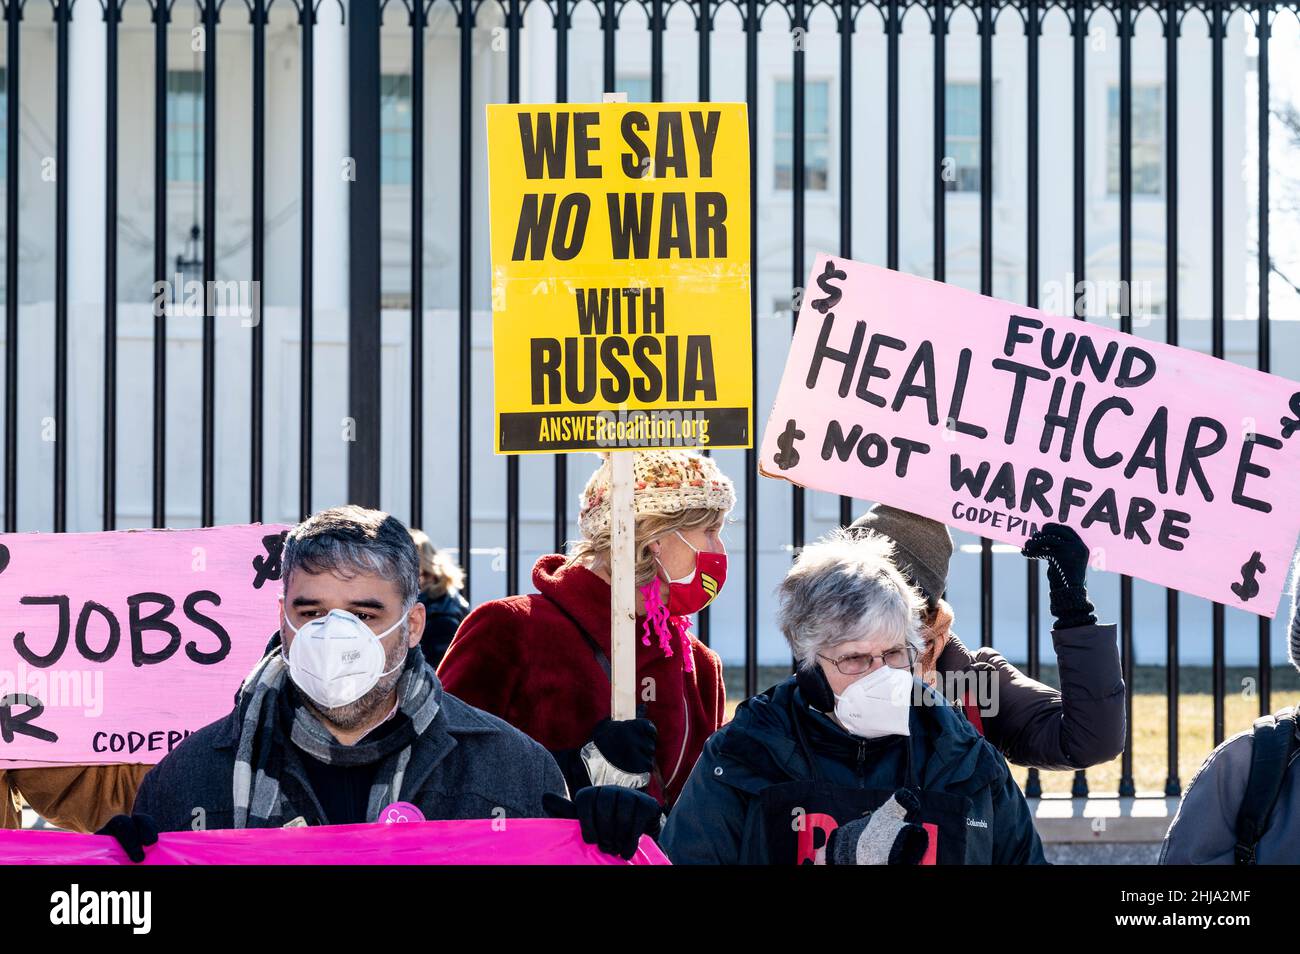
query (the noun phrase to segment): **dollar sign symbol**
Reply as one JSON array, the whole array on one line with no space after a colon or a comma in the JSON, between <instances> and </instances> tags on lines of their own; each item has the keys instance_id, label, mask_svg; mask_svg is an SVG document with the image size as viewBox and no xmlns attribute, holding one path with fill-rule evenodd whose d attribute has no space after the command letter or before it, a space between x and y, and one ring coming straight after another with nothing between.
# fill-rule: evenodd
<instances>
[{"instance_id":1,"label":"dollar sign symbol","mask_svg":"<svg viewBox=\"0 0 1300 954\"><path fill-rule=\"evenodd\" d=\"M804 438L806 433L798 429L794 419L789 419L784 430L776 441L781 453L774 455L773 461L783 470L787 470L797 465L800 458L798 451L794 448L794 443Z\"/></svg>"},{"instance_id":2,"label":"dollar sign symbol","mask_svg":"<svg viewBox=\"0 0 1300 954\"><path fill-rule=\"evenodd\" d=\"M826 297L815 299L812 303L812 307L824 315L842 299L842 292L840 288L830 284L831 279L844 280L848 277L844 271L837 269L833 261L828 261L822 275L816 278L816 282L819 288L826 293Z\"/></svg>"},{"instance_id":3,"label":"dollar sign symbol","mask_svg":"<svg viewBox=\"0 0 1300 954\"><path fill-rule=\"evenodd\" d=\"M1295 418L1289 418L1284 415L1281 419L1282 435L1283 439L1289 439L1300 427L1300 392L1297 392L1290 397L1289 407Z\"/></svg>"},{"instance_id":4,"label":"dollar sign symbol","mask_svg":"<svg viewBox=\"0 0 1300 954\"><path fill-rule=\"evenodd\" d=\"M1258 595L1260 587L1256 578L1257 574L1265 572L1267 567L1261 562L1261 553L1256 550L1241 568L1242 582L1231 584L1231 589L1243 602L1248 601Z\"/></svg>"},{"instance_id":5,"label":"dollar sign symbol","mask_svg":"<svg viewBox=\"0 0 1300 954\"><path fill-rule=\"evenodd\" d=\"M264 536L261 541L266 551L266 555L255 556L252 561L252 566L255 572L253 583L254 589L260 589L267 579L279 580L281 575L281 556L284 540L287 535L287 530L280 533Z\"/></svg>"}]
</instances>

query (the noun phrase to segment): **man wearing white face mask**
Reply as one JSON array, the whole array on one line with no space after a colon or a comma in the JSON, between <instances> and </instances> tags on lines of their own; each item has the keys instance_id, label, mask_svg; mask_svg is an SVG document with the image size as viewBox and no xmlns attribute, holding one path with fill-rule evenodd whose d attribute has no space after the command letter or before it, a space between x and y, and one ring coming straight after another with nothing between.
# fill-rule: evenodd
<instances>
[{"instance_id":1,"label":"man wearing white face mask","mask_svg":"<svg viewBox=\"0 0 1300 954\"><path fill-rule=\"evenodd\" d=\"M778 621L799 666L795 676L740 705L734 719L710 738L665 827L659 843L674 863L993 864L1043 863L1042 849L1026 803L1001 757L945 699L913 676L923 643L920 626L921 597L891 563L892 544L880 535L855 536L839 531L803 549L780 588Z\"/></svg>"},{"instance_id":2,"label":"man wearing white face mask","mask_svg":"<svg viewBox=\"0 0 1300 954\"><path fill-rule=\"evenodd\" d=\"M131 819L148 818L160 831L203 828L245 828L376 822L398 803L405 818L444 819L544 816L543 795L567 792L560 770L546 750L510 725L446 693L418 648L424 626L424 608L417 600L420 561L405 526L385 513L349 506L319 512L289 532L284 549L280 621L283 646L273 648L247 678L231 714L193 734L144 778Z\"/></svg>"}]
</instances>

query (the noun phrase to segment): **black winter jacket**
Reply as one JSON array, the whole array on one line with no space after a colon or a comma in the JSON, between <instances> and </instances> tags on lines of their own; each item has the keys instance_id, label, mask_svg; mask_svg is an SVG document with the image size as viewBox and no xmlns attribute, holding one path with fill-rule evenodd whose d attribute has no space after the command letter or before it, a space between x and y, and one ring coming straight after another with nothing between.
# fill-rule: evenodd
<instances>
[{"instance_id":1,"label":"black winter jacket","mask_svg":"<svg viewBox=\"0 0 1300 954\"><path fill-rule=\"evenodd\" d=\"M1116 758L1122 750L1126 732L1126 689L1122 677L1115 625L1091 625L1053 631L1061 691L1029 678L992 648L984 647L972 652L951 633L935 667L943 674L962 673L974 675L978 686L979 673L996 674L996 691L989 687L978 689L993 705L980 714L981 732L1011 763L1046 770L1080 770Z\"/></svg>"},{"instance_id":2,"label":"black winter jacket","mask_svg":"<svg viewBox=\"0 0 1300 954\"><path fill-rule=\"evenodd\" d=\"M787 833L801 826L805 848L823 850L830 831L850 819L852 811L831 815L813 792L796 792L792 803L768 801L778 786L808 782L862 797L860 808L873 808L908 781L909 746L914 783L923 798L946 800L955 812L956 842L964 842L951 860L968 864L1045 864L1028 806L1003 760L959 713L927 688L928 704L911 706L909 735L866 740L852 736L823 714L805 704L794 676L741 704L732 720L711 736L667 822L659 844L675 864L774 864L810 860L811 851L801 851ZM944 863L944 845L939 841L939 862Z\"/></svg>"},{"instance_id":3,"label":"black winter jacket","mask_svg":"<svg viewBox=\"0 0 1300 954\"><path fill-rule=\"evenodd\" d=\"M564 797L567 789L557 764L543 747L501 720L446 693L438 686L440 708L427 730L413 743L401 790L401 800L415 804L428 820L510 817L546 817L541 798L548 791ZM160 831L233 828L233 778L240 727L238 707L227 716L193 733L146 775L136 796L133 812L152 815ZM288 805L288 816L269 819L266 827L281 827L299 815L311 826L325 823L325 812L312 789L304 761L311 758L291 745L284 771L298 783L294 788L306 792L305 802Z\"/></svg>"}]
</instances>

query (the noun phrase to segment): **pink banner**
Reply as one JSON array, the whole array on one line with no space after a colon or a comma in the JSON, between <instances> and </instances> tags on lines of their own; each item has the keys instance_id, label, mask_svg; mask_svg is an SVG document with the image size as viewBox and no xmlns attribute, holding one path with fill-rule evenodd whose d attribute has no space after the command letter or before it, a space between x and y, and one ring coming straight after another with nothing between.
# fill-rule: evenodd
<instances>
[{"instance_id":1,"label":"pink banner","mask_svg":"<svg viewBox=\"0 0 1300 954\"><path fill-rule=\"evenodd\" d=\"M1135 576L1269 617L1275 615L1300 527L1295 491L1300 453L1300 384L1211 357L980 295L953 286L822 254L814 265L777 397L761 443L761 471L806 487L894 505L1017 547L1043 522L1073 526L1092 550L1092 567Z\"/></svg>"},{"instance_id":2,"label":"pink banner","mask_svg":"<svg viewBox=\"0 0 1300 954\"><path fill-rule=\"evenodd\" d=\"M235 692L277 628L281 545L286 526L243 525L194 530L158 530L71 534L9 534L0 543L0 745L0 768L25 764L157 763L189 733L230 712Z\"/></svg>"},{"instance_id":3,"label":"pink banner","mask_svg":"<svg viewBox=\"0 0 1300 954\"><path fill-rule=\"evenodd\" d=\"M663 865L669 862L652 839L645 836L630 863L584 842L577 821L553 819L484 819L470 820L285 828L172 832L160 834L158 843L146 849L145 864L333 865L419 864L564 865L603 864ZM39 864L130 864L119 844L109 836L26 830L0 832L0 865Z\"/></svg>"}]
</instances>

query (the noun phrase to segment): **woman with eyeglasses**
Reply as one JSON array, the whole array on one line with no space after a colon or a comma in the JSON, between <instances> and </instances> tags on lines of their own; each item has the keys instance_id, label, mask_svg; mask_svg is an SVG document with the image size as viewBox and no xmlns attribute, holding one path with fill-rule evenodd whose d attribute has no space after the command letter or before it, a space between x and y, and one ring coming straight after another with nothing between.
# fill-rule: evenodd
<instances>
[{"instance_id":1,"label":"woman with eyeglasses","mask_svg":"<svg viewBox=\"0 0 1300 954\"><path fill-rule=\"evenodd\" d=\"M803 549L778 591L778 622L798 664L794 676L741 704L732 720L710 738L668 820L659 843L675 864L919 864L1017 864L1045 862L1026 802L1002 757L945 698L916 677L918 657L925 647L921 626L922 598L892 563L893 545L883 536L839 530Z\"/></svg>"}]
</instances>

